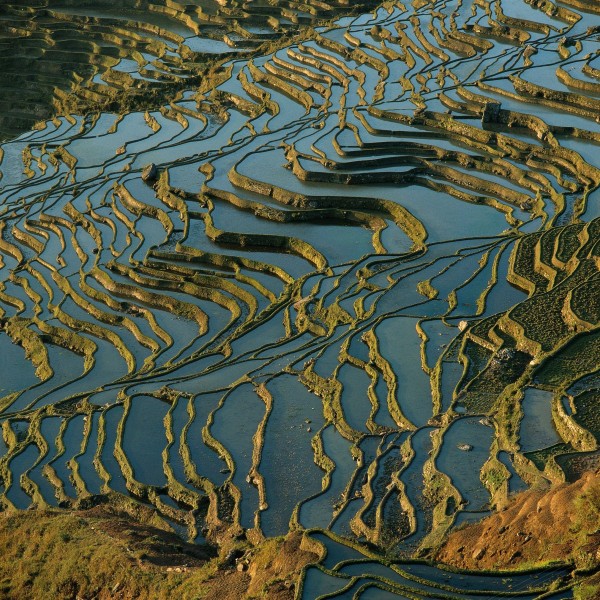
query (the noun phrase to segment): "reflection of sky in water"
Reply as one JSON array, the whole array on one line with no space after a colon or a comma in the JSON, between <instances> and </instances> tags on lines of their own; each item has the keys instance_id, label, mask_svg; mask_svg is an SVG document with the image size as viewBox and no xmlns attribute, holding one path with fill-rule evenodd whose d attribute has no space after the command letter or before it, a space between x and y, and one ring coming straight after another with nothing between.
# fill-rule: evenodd
<instances>
[{"instance_id":1,"label":"reflection of sky in water","mask_svg":"<svg viewBox=\"0 0 600 600\"><path fill-rule=\"evenodd\" d=\"M462 320L471 325L509 309L526 297L507 282L517 235L551 225L565 193L564 223L580 208L588 219L596 214L594 191L586 207L577 203L582 173L553 159L550 142L534 130L481 122L482 105L489 100L548 123L597 132L595 120L516 93L509 74L551 89L573 92L556 80L557 37L567 25L517 0L501 3L505 14L551 27L549 36L532 25L528 44L539 48L526 69L522 47L484 35L494 47L465 54L448 42L435 54L440 41L429 25L449 27L451 10L457 26L488 23L480 6L449 1L433 18L426 4L411 18L398 7L344 19L312 40L253 61L234 60L231 78L203 98L190 90L161 110L70 120L64 118L2 146L0 202L3 215L0 305L5 330L0 336L1 395L12 412L60 405L62 416L42 419L41 433L52 448L45 457L33 442L24 416L12 426L25 429L2 451L14 476L5 497L21 508L32 503L18 481L29 470L44 497L55 492L42 467L52 463L67 495L78 494L70 472L75 458L89 490L98 492L109 474L108 487L126 493L130 466L137 482L160 487L161 501L178 510L164 487L171 475L193 492L200 480L223 495L220 511L234 508L242 527L261 526L266 536L285 534L290 522L325 528L377 543L384 538L398 553L415 551L430 532L434 506L422 500L430 485L440 485L440 498L453 496L446 513L462 523L490 503L480 472L493 452L510 475L509 492L524 488L516 449L493 446L495 430L479 415L455 416L471 405L469 381L477 379L485 393L501 397L488 362L499 335L470 339L482 348L474 365L458 331ZM340 578L311 567L304 578L304 598L345 589L345 597L382 576L411 589L411 594L432 593L376 561L339 567ZM527 387L522 403L520 453L540 450L562 441L552 425L552 392ZM192 52L230 52L223 41L195 35L169 17L151 14L146 22L171 28ZM556 136L560 158L595 160L594 145L564 131ZM392 65L389 82L382 82L386 48L399 54L396 25L415 46ZM333 87L329 99L309 89L314 107L302 106L297 76ZM330 552L328 568L361 552L319 535ZM499 582L475 577L453 583L460 589L497 590ZM582 80L580 53L573 45L563 67ZM124 55L114 69L140 77L138 62ZM142 181L141 170L152 161L158 166L159 181ZM158 76L175 57L172 49L148 74ZM54 371L46 382L35 379L34 369L47 363ZM251 37L267 34L269 28L262 21L248 26ZM447 578L434 568L422 576L437 584ZM74 415L88 401L105 412ZM127 203L115 191L122 183L136 201ZM534 218L521 206L539 198ZM126 416L122 404L128 396L132 406ZM382 516L399 521L379 527ZM58 459L56 435L65 447ZM30 171L23 171L30 147ZM102 16L127 18L130 12Z\"/></svg>"}]
</instances>

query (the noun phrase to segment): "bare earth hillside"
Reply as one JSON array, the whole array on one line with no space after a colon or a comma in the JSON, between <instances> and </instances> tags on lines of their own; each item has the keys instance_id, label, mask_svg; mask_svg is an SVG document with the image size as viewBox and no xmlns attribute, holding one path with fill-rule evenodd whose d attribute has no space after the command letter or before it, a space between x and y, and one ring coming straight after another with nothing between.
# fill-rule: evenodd
<instances>
[{"instance_id":1,"label":"bare earth hillside","mask_svg":"<svg viewBox=\"0 0 600 600\"><path fill-rule=\"evenodd\" d=\"M529 490L516 496L500 511L477 523L451 533L438 554L437 559L455 567L472 570L506 570L568 562L573 562L578 568L592 572L600 567L600 473L589 472L573 483L558 485L546 490ZM588 583L596 582L595 593L600 594L600 578L597 574Z\"/></svg>"}]
</instances>

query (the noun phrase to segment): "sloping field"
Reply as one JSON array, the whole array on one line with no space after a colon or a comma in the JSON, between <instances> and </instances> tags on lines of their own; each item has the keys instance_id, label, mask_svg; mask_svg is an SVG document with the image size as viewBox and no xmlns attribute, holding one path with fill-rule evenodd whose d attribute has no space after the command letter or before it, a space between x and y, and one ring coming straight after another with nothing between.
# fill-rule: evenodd
<instances>
[{"instance_id":1,"label":"sloping field","mask_svg":"<svg viewBox=\"0 0 600 600\"><path fill-rule=\"evenodd\" d=\"M75 93L94 97L131 89L131 81L113 75L123 67L149 81L149 64L170 74L162 83L174 95L159 108L117 114L102 110L57 117L0 146L0 420L0 503L4 509L64 507L113 491L153 508L188 540L221 544L234 538L254 543L298 529L308 530L305 549L321 558L303 571L297 598L478 598L500 595L523 598L570 598L581 574L570 559L535 567L534 573L448 572L429 561L451 527L482 518L516 491L572 480L599 465L600 273L600 96L600 15L595 1L385 1L373 11L343 17L343 4L249 3L139 5L145 20L116 25L125 12L74 6L1 8L13 34L33 44L33 31L52 37L74 16L79 42L112 36L102 49L141 36L102 67L97 59L114 51L86 51L81 65L95 64ZM199 83L192 74L205 62L193 44L236 32L246 41L287 33L272 46L221 61ZM161 45L137 61L152 25Z\"/></svg>"}]
</instances>

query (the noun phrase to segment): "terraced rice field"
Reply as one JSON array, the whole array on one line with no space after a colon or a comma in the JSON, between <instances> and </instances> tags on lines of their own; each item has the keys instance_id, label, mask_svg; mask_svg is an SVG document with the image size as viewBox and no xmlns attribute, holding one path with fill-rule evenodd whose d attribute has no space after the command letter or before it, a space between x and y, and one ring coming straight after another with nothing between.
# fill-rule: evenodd
<instances>
[{"instance_id":1,"label":"terraced rice field","mask_svg":"<svg viewBox=\"0 0 600 600\"><path fill-rule=\"evenodd\" d=\"M451 573L423 561L453 525L479 518L511 492L542 482L570 479L582 463L598 465L600 366L600 160L600 11L594 0L502 0L391 1L348 17L340 3L146 3L118 11L47 1L2 5L3 60L15 54L10 35L23 36L55 65L61 48L77 57L75 93L101 102L138 79L146 91L159 84L180 86L172 101L153 111L56 117L0 146L1 479L2 507L64 506L111 489L152 505L186 536L199 541L243 529L252 541L304 527L324 559L306 571L298 598L395 598L570 597L569 567L516 575ZM227 58L200 92L196 75L204 52L240 50L242 54ZM299 28L299 35L268 50L259 43ZM58 82L46 67L47 79L35 85L54 89ZM71 91L60 74L57 96ZM141 172L151 163L157 167L144 182Z\"/></svg>"},{"instance_id":2,"label":"terraced rice field","mask_svg":"<svg viewBox=\"0 0 600 600\"><path fill-rule=\"evenodd\" d=\"M170 97L174 90L195 88L202 81L204 68L212 58L233 55L244 55L279 38L332 19L338 14L364 10L378 5L372 0L349 3L343 0L297 2L293 0L285 2L222 0L193 0L189 2L132 0L4 0L0 8L0 71L3 75L3 85L0 91L0 138L11 136L58 112L100 110L125 111L146 102L157 104L161 98ZM21 101L17 104L13 101L16 93Z\"/></svg>"}]
</instances>

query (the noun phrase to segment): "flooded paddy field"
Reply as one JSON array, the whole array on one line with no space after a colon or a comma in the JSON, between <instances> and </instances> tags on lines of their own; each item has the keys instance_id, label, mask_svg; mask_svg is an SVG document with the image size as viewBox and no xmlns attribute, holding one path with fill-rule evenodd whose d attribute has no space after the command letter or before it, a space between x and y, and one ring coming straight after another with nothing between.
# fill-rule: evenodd
<instances>
[{"instance_id":1,"label":"flooded paddy field","mask_svg":"<svg viewBox=\"0 0 600 600\"><path fill-rule=\"evenodd\" d=\"M600 117L600 11L593 1L423 0L352 4L353 15L344 3L192 2L93 4L46 1L0 6L0 53L0 72L17 87L29 60L32 86L16 104L11 86L0 92L0 130L7 135L44 117L52 102L66 112L0 144L0 503L4 509L67 506L113 491L153 507L192 541L240 535L255 543L300 528L321 560L305 569L297 598L570 598L576 581L569 563L521 573L452 572L429 561L451 527L483 516L518 490L573 480L585 468L597 469L600 428L600 219L598 211ZM128 111L114 99L132 87L150 95L163 88L172 95L163 105ZM207 81L200 81L209 53L220 55ZM26 40L17 56L10 40Z\"/></svg>"}]
</instances>

